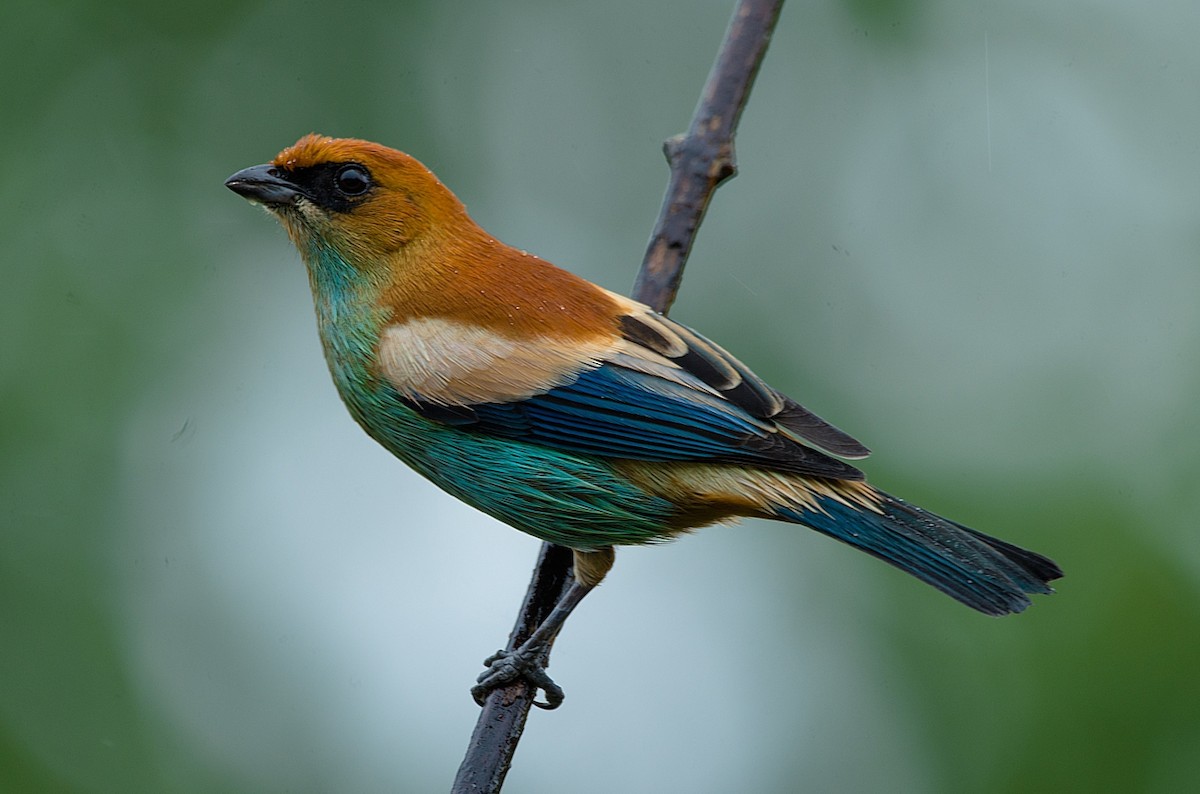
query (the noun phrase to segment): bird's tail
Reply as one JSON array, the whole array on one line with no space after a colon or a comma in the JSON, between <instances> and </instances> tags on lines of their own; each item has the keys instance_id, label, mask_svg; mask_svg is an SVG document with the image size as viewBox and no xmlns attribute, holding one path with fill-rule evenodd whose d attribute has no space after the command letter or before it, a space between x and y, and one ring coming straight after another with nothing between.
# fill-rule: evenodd
<instances>
[{"instance_id":1,"label":"bird's tail","mask_svg":"<svg viewBox=\"0 0 1200 794\"><path fill-rule=\"evenodd\" d=\"M848 500L825 494L804 505L776 507L778 518L802 524L876 556L930 584L967 605L992 616L1020 612L1032 603L1026 594L1054 592L1047 583L1062 576L1062 571L1052 560L938 516L867 485L868 499Z\"/></svg>"}]
</instances>

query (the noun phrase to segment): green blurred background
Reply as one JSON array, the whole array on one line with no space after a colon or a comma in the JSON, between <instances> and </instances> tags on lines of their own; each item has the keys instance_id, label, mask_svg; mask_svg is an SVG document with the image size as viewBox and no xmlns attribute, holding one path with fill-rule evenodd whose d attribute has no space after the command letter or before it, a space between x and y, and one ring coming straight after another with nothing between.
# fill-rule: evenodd
<instances>
[{"instance_id":1,"label":"green blurred background","mask_svg":"<svg viewBox=\"0 0 1200 794\"><path fill-rule=\"evenodd\" d=\"M1198 537L1200 285L1200 6L1190 0L1149 4L841 0L786 6L738 137L741 176L720 191L700 236L674 315L721 341L774 383L878 450L866 468L876 483L969 524L1053 556L1068 572L1058 592L1017 618L987 620L871 558L794 527L762 523L710 529L664 548L624 550L609 581L570 621L552 667L569 696L561 712L533 714L508 784L511 792L1184 791L1200 780L1200 548ZM371 138L412 152L435 170L491 232L618 291L629 289L666 182L660 140L685 128L730 13L732 1L191 3L7 0L0 12L0 241L0 790L7 792L421 792L447 789L477 714L467 691L482 658L505 640L537 543L453 502L374 446L345 415L323 368L302 266L277 225L221 185L231 171L266 160L307 131Z\"/></svg>"}]
</instances>

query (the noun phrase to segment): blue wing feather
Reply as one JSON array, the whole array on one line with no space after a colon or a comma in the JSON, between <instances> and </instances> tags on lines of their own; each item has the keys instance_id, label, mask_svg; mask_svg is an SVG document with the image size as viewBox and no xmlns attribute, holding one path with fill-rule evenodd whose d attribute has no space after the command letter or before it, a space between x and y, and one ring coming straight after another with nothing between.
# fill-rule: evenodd
<instances>
[{"instance_id":1,"label":"blue wing feather","mask_svg":"<svg viewBox=\"0 0 1200 794\"><path fill-rule=\"evenodd\" d=\"M807 475L844 479L862 479L861 473L851 466L808 447L779 432L771 421L756 417L727 400L686 371L673 369L668 377L611 360L579 374L574 381L520 401L452 407L452 425L477 432L506 437L574 453L621 459L739 463ZM418 412L443 422L446 408L414 401L406 401Z\"/></svg>"},{"instance_id":2,"label":"blue wing feather","mask_svg":"<svg viewBox=\"0 0 1200 794\"><path fill-rule=\"evenodd\" d=\"M804 441L839 456L858 459L868 456L870 450L855 439L770 387L728 352L689 328L643 307L643 311L626 314L620 318L621 333L626 340L668 359L694 381L699 382L754 417L765 420ZM655 366L643 358L635 367Z\"/></svg>"}]
</instances>

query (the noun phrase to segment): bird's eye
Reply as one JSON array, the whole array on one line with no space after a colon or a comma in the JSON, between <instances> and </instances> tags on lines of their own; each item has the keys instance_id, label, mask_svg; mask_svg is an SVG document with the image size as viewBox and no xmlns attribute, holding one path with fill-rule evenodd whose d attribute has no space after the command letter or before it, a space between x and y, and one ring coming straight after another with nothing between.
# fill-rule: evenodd
<instances>
[{"instance_id":1,"label":"bird's eye","mask_svg":"<svg viewBox=\"0 0 1200 794\"><path fill-rule=\"evenodd\" d=\"M337 172L334 179L334 184L338 191L347 196L358 196L364 194L371 185L369 173L362 167L357 165L347 165Z\"/></svg>"}]
</instances>

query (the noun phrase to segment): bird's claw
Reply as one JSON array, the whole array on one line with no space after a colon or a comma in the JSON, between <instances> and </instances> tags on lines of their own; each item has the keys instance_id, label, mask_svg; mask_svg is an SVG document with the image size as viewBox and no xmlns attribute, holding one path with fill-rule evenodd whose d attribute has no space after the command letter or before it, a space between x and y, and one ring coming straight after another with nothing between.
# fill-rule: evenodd
<instances>
[{"instance_id":1,"label":"bird's claw","mask_svg":"<svg viewBox=\"0 0 1200 794\"><path fill-rule=\"evenodd\" d=\"M491 691L521 678L534 688L534 695L540 688L545 694L546 698L545 702L534 700L533 705L546 710L553 710L560 706L564 698L564 692L548 675L540 658L541 654L518 651L498 651L484 660L484 664L488 669L479 675L476 685L472 687L471 692L478 705L483 706Z\"/></svg>"}]
</instances>

